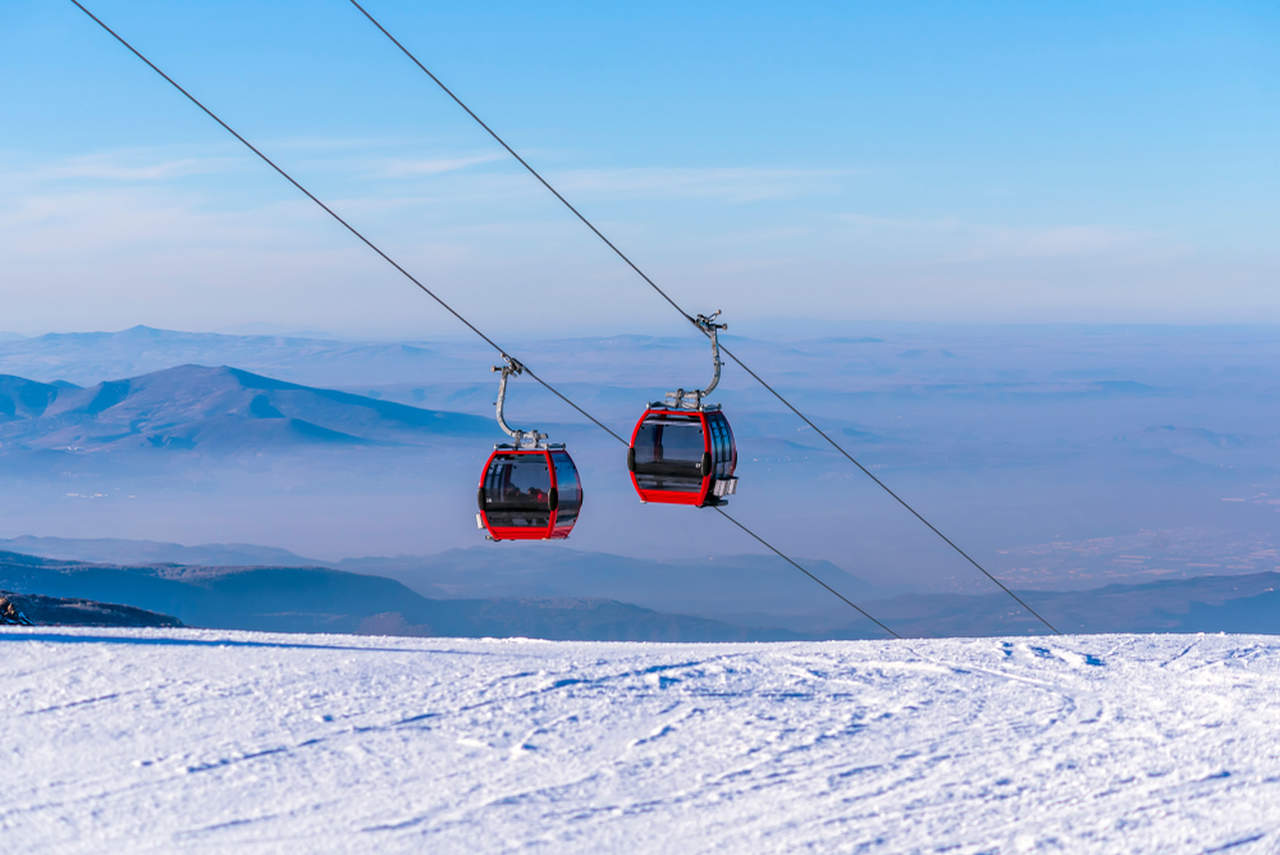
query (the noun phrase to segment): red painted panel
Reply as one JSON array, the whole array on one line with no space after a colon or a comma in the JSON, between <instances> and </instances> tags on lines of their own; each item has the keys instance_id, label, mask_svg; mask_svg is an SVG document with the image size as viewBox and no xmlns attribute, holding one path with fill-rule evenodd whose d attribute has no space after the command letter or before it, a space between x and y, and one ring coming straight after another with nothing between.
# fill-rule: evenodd
<instances>
[{"instance_id":1,"label":"red painted panel","mask_svg":"<svg viewBox=\"0 0 1280 855\"><path fill-rule=\"evenodd\" d=\"M561 539L567 537L574 524L557 526L557 512L553 511L549 512L548 524L544 526L502 526L491 524L487 513L482 508L480 512L482 522L491 537L496 540L532 540ZM483 491L490 467L496 458L518 455L541 455L547 468L550 489L557 489L556 475L550 451L545 449L499 449L494 449L487 459L477 488Z\"/></svg>"},{"instance_id":2,"label":"red painted panel","mask_svg":"<svg viewBox=\"0 0 1280 855\"><path fill-rule=\"evenodd\" d=\"M678 491L652 490L640 488L635 472L629 472L633 486L642 501L648 502L700 506L706 502L711 490L712 478L710 473L704 476L698 491ZM700 411L681 410L666 408L647 408L637 422L633 430L629 447L634 448L638 434L646 419L652 415L696 416L701 426L704 452L711 452L710 438L706 415Z\"/></svg>"}]
</instances>

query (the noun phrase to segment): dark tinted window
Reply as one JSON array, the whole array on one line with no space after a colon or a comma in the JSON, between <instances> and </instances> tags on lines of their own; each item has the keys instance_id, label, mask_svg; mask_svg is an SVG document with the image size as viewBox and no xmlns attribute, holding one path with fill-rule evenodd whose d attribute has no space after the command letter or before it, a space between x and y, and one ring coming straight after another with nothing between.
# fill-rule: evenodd
<instances>
[{"instance_id":1,"label":"dark tinted window","mask_svg":"<svg viewBox=\"0 0 1280 855\"><path fill-rule=\"evenodd\" d=\"M537 527L549 525L549 501L550 477L544 453L500 455L494 458L486 475L485 484L485 511L492 526L524 526Z\"/></svg>"},{"instance_id":2,"label":"dark tinted window","mask_svg":"<svg viewBox=\"0 0 1280 855\"><path fill-rule=\"evenodd\" d=\"M697 416L671 415L652 415L645 420L637 433L635 441L635 472L639 486L644 489L687 491L697 491L701 488L702 475L700 469L704 447L701 423Z\"/></svg>"},{"instance_id":3,"label":"dark tinted window","mask_svg":"<svg viewBox=\"0 0 1280 855\"><path fill-rule=\"evenodd\" d=\"M582 503L582 491L577 471L569 455L564 452L553 452L552 457L556 475L559 507L557 515L557 526L571 524L575 521Z\"/></svg>"},{"instance_id":4,"label":"dark tinted window","mask_svg":"<svg viewBox=\"0 0 1280 855\"><path fill-rule=\"evenodd\" d=\"M711 432L716 465L714 470L717 477L730 477L735 469L736 457L732 432L727 419L721 413L710 413L708 417L708 425Z\"/></svg>"}]
</instances>

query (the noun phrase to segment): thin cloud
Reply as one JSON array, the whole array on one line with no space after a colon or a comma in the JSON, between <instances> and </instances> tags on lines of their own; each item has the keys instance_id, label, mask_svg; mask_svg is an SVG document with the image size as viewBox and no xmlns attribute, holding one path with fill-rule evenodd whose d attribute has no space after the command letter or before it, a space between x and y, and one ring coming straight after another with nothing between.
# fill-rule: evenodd
<instances>
[{"instance_id":1,"label":"thin cloud","mask_svg":"<svg viewBox=\"0 0 1280 855\"><path fill-rule=\"evenodd\" d=\"M568 170L553 180L564 192L620 197L719 199L734 202L745 202L833 193L840 191L840 180L855 174L854 170L738 167L687 168L674 167L635 167L631 168Z\"/></svg>"},{"instance_id":2,"label":"thin cloud","mask_svg":"<svg viewBox=\"0 0 1280 855\"><path fill-rule=\"evenodd\" d=\"M69 182L161 183L189 177L221 174L233 170L243 163L242 159L221 155L192 154L185 152L134 149L80 155L40 162L23 162L21 158L5 157L7 169L0 176L9 191L22 186L29 188L51 183L65 184Z\"/></svg>"},{"instance_id":3,"label":"thin cloud","mask_svg":"<svg viewBox=\"0 0 1280 855\"><path fill-rule=\"evenodd\" d=\"M981 261L1002 258L1045 258L1096 255L1149 242L1152 236L1138 230L1079 224L1036 226L999 225L967 222L953 218L931 219L901 219L854 213L839 214L839 221L854 233L883 249L913 245L917 253L948 262Z\"/></svg>"},{"instance_id":4,"label":"thin cloud","mask_svg":"<svg viewBox=\"0 0 1280 855\"><path fill-rule=\"evenodd\" d=\"M387 160L379 163L373 173L378 177L393 178L434 175L456 172L476 166L494 162L503 159L504 155L496 153L454 157L417 159L405 158Z\"/></svg>"},{"instance_id":5,"label":"thin cloud","mask_svg":"<svg viewBox=\"0 0 1280 855\"><path fill-rule=\"evenodd\" d=\"M267 151L276 151L284 149L303 151L355 151L366 152L372 149L382 149L390 147L399 147L413 143L413 140L391 137L282 137L262 140L260 146Z\"/></svg>"}]
</instances>

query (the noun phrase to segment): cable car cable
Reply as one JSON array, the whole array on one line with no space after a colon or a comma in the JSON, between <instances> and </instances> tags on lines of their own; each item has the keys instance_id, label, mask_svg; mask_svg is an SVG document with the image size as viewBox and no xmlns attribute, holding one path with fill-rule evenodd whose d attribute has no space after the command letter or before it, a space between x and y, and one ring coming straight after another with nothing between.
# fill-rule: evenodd
<instances>
[{"instance_id":1,"label":"cable car cable","mask_svg":"<svg viewBox=\"0 0 1280 855\"><path fill-rule=\"evenodd\" d=\"M356 0L348 1L380 31L447 95L516 160L649 286L688 321L697 326L696 318L682 307L602 232L430 70ZM883 490L961 556L1055 634L1062 635L1059 630L927 519L803 413L771 385L749 367L726 346L720 345L723 352Z\"/></svg>"},{"instance_id":2,"label":"cable car cable","mask_svg":"<svg viewBox=\"0 0 1280 855\"><path fill-rule=\"evenodd\" d=\"M903 637L847 598L818 577L783 553L719 506L713 506L721 515L761 544L810 578L846 604L860 613L890 635L899 639Z\"/></svg>"},{"instance_id":3,"label":"cable car cable","mask_svg":"<svg viewBox=\"0 0 1280 855\"><path fill-rule=\"evenodd\" d=\"M474 325L444 300L301 184L146 57L77 0L69 0L142 61L298 190L306 196L369 248L504 357L509 357L508 351ZM598 426L619 440L625 442L622 437L584 410L526 366L524 370L533 379Z\"/></svg>"},{"instance_id":4,"label":"cable car cable","mask_svg":"<svg viewBox=\"0 0 1280 855\"><path fill-rule=\"evenodd\" d=\"M934 525L910 504L833 439L764 380L736 357L722 344L720 349L727 354L742 368L783 403L885 492L974 567L1056 635L1062 634L1058 629L957 544Z\"/></svg>"},{"instance_id":5,"label":"cable car cable","mask_svg":"<svg viewBox=\"0 0 1280 855\"><path fill-rule=\"evenodd\" d=\"M687 312L609 239L500 136L462 101L447 85L434 74L356 0L350 0L351 4L361 13L463 110L606 245L669 304L679 312L691 323L695 323L695 317Z\"/></svg>"},{"instance_id":6,"label":"cable car cable","mask_svg":"<svg viewBox=\"0 0 1280 855\"><path fill-rule=\"evenodd\" d=\"M275 171L343 226L352 234L505 358L512 358L504 349L323 202L146 57L77 0L70 1L109 34ZM897 639L902 637L769 543L744 524L717 507L723 516L745 532ZM628 441L537 375L518 359L525 373L622 444L629 445Z\"/></svg>"}]
</instances>

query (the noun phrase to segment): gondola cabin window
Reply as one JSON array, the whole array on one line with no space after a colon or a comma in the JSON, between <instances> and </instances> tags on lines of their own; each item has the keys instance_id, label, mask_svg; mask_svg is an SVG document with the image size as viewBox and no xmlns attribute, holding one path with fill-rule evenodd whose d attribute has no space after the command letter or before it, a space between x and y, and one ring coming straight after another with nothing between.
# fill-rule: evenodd
<instances>
[{"instance_id":1,"label":"gondola cabin window","mask_svg":"<svg viewBox=\"0 0 1280 855\"><path fill-rule=\"evenodd\" d=\"M550 523L550 500L551 481L545 454L499 454L494 456L487 473L485 487L485 511L491 525L495 527L547 527Z\"/></svg>"},{"instance_id":2,"label":"gondola cabin window","mask_svg":"<svg viewBox=\"0 0 1280 855\"><path fill-rule=\"evenodd\" d=\"M641 489L668 491L699 491L704 477L701 466L705 445L702 423L697 414L655 414L644 420L635 438L635 475Z\"/></svg>"},{"instance_id":3,"label":"gondola cabin window","mask_svg":"<svg viewBox=\"0 0 1280 855\"><path fill-rule=\"evenodd\" d=\"M551 454L554 467L558 494L558 509L556 521L557 530L572 527L576 520L582 503L583 493L578 473L569 454L557 451Z\"/></svg>"}]
</instances>

